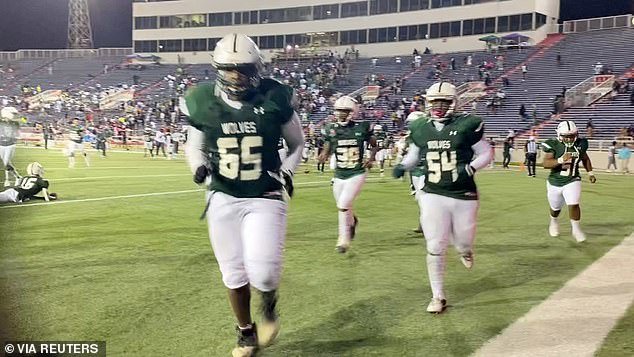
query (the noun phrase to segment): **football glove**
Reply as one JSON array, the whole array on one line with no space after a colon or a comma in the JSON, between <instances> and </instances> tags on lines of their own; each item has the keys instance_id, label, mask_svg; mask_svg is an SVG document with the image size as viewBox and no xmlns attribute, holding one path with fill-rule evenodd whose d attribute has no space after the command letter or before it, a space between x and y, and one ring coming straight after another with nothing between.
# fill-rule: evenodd
<instances>
[{"instance_id":1,"label":"football glove","mask_svg":"<svg viewBox=\"0 0 634 357\"><path fill-rule=\"evenodd\" d=\"M197 168L197 169L193 177L193 181L197 184L203 184L208 176L211 175L211 168L206 165L202 165Z\"/></svg>"},{"instance_id":2,"label":"football glove","mask_svg":"<svg viewBox=\"0 0 634 357\"><path fill-rule=\"evenodd\" d=\"M398 179L404 176L406 170L405 169L402 165L399 164L395 166L392 173L393 177Z\"/></svg>"}]
</instances>

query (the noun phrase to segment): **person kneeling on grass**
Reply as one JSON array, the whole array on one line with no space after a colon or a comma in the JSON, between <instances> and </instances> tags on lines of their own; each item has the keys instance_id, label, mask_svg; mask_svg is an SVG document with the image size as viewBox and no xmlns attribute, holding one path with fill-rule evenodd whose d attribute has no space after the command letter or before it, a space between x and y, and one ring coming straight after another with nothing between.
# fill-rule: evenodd
<instances>
[{"instance_id":1,"label":"person kneeling on grass","mask_svg":"<svg viewBox=\"0 0 634 357\"><path fill-rule=\"evenodd\" d=\"M48 192L49 182L43 179L44 169L38 162L33 162L26 167L27 176L20 177L15 186L8 188L0 193L0 203L19 203L28 201L34 199L42 199L46 201L57 200L57 194ZM41 191L44 196L36 196Z\"/></svg>"}]
</instances>

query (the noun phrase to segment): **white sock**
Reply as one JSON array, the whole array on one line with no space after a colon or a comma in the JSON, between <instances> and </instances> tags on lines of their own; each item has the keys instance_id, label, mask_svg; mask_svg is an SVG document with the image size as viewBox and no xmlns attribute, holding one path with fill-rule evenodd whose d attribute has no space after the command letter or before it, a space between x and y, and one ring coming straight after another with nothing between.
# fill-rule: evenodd
<instances>
[{"instance_id":1,"label":"white sock","mask_svg":"<svg viewBox=\"0 0 634 357\"><path fill-rule=\"evenodd\" d=\"M342 211L340 210L338 215L339 227L339 236L345 243L349 242L350 238L350 222L353 221L352 215L350 210Z\"/></svg>"},{"instance_id":2,"label":"white sock","mask_svg":"<svg viewBox=\"0 0 634 357\"><path fill-rule=\"evenodd\" d=\"M556 224L558 223L558 218L556 217L552 217L551 215L550 220L551 218L551 223Z\"/></svg>"},{"instance_id":3,"label":"white sock","mask_svg":"<svg viewBox=\"0 0 634 357\"><path fill-rule=\"evenodd\" d=\"M580 232L582 231L580 225L580 221L578 220L570 220L573 232Z\"/></svg>"},{"instance_id":4,"label":"white sock","mask_svg":"<svg viewBox=\"0 0 634 357\"><path fill-rule=\"evenodd\" d=\"M433 297L440 299L445 299L444 290L444 281L445 259L445 255L435 255L427 254L427 267L429 279Z\"/></svg>"}]
</instances>

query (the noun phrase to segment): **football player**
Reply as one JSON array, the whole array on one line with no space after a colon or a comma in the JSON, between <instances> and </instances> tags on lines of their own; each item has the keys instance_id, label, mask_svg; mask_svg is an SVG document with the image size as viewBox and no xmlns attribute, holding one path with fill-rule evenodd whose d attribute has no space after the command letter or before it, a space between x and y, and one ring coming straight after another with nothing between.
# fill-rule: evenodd
<instances>
[{"instance_id":1,"label":"football player","mask_svg":"<svg viewBox=\"0 0 634 357\"><path fill-rule=\"evenodd\" d=\"M261 77L263 62L257 45L247 36L233 33L224 37L217 43L213 55L213 64L219 73L215 83L204 83L190 89L180 107L191 125L186 148L186 155L196 183L208 182L206 215L212 247L220 268L224 284L229 290L229 299L238 323L238 340L232 356L252 356L259 346L271 344L280 329L276 307L286 229L287 201L292 192L292 176L300 161L304 142L302 126L294 108L296 99L292 88L277 81ZM256 326L252 319L250 309L251 286L262 295L262 321ZM288 150L286 158L281 162L278 152L279 137L284 137Z\"/></svg>"},{"instance_id":2,"label":"football player","mask_svg":"<svg viewBox=\"0 0 634 357\"><path fill-rule=\"evenodd\" d=\"M49 182L43 179L44 169L38 162L33 162L26 167L27 175L20 178L15 186L0 192L0 203L19 203L34 199L42 199L48 202L48 201L57 199L56 194L48 192ZM38 196L36 195L42 191L43 196Z\"/></svg>"},{"instance_id":3,"label":"football player","mask_svg":"<svg viewBox=\"0 0 634 357\"><path fill-rule=\"evenodd\" d=\"M150 157L154 157L153 149L154 137L154 136L151 129L150 128L146 128L145 127L143 136L144 144L144 157L147 157L149 151Z\"/></svg>"},{"instance_id":4,"label":"football player","mask_svg":"<svg viewBox=\"0 0 634 357\"><path fill-rule=\"evenodd\" d=\"M401 164L395 167L394 176L398 178L403 176L406 169L411 169L418 165L422 157L425 163L426 172L423 191L419 201L421 213L421 223L427 244L427 267L433 297L426 310L431 313L442 313L446 307L446 297L444 291L444 278L446 250L453 236L453 243L459 253L461 261L467 269L471 269L474 263L473 246L475 236L478 205L478 193L473 176L475 172L485 167L491 161L491 151L487 142L482 140L484 129L484 124L481 118L466 113L462 114L454 113L457 100L456 87L450 83L440 82L434 84L428 89L426 99L429 118L417 119L410 125L411 139L407 154Z\"/></svg>"},{"instance_id":5,"label":"football player","mask_svg":"<svg viewBox=\"0 0 634 357\"><path fill-rule=\"evenodd\" d=\"M86 132L84 128L80 124L78 119L74 119L71 127L69 130L69 139L67 143L67 150L66 150L69 162L69 168L74 168L75 164L75 152L79 152L83 154L85 163L88 168L90 165L89 159L86 151L84 146L83 139Z\"/></svg>"},{"instance_id":6,"label":"football player","mask_svg":"<svg viewBox=\"0 0 634 357\"><path fill-rule=\"evenodd\" d=\"M376 139L377 151L376 159L379 163L380 171L380 177L384 177L384 165L387 158L387 147L388 149L387 135L382 129L381 125L376 124L373 128L373 133Z\"/></svg>"},{"instance_id":7,"label":"football player","mask_svg":"<svg viewBox=\"0 0 634 357\"><path fill-rule=\"evenodd\" d=\"M580 226L581 210L580 211L581 180L579 166L581 162L589 176L589 181L594 184L597 180L592 170L592 163L587 154L588 140L578 137L578 129L573 121L561 121L556 130L558 139L549 139L542 143L542 148L545 153L543 161L543 167L551 170L547 183L547 196L550 207L550 215L549 234L553 237L557 237L559 233L558 217L564 204L568 206L573 238L578 242L586 241L586 237Z\"/></svg>"},{"instance_id":8,"label":"football player","mask_svg":"<svg viewBox=\"0 0 634 357\"><path fill-rule=\"evenodd\" d=\"M331 126L326 134L326 143L319 161L324 164L334 153L336 162L333 189L334 196L338 210L339 231L336 251L343 254L348 250L351 241L355 235L358 219L353 212L353 202L360 192L367 176L366 169L371 168L376 156L377 149L376 141L369 122L358 122L354 120L357 109L357 103L352 97L343 96L336 100L334 107L337 122ZM369 158L364 162L364 149L368 143L371 148Z\"/></svg>"},{"instance_id":9,"label":"football player","mask_svg":"<svg viewBox=\"0 0 634 357\"><path fill-rule=\"evenodd\" d=\"M5 167L5 174L4 187L8 187L12 186L11 176L13 176L14 182L16 185L20 176L11 162L14 155L16 143L19 135L19 125L18 110L13 107L4 107L0 112L0 157Z\"/></svg>"}]
</instances>

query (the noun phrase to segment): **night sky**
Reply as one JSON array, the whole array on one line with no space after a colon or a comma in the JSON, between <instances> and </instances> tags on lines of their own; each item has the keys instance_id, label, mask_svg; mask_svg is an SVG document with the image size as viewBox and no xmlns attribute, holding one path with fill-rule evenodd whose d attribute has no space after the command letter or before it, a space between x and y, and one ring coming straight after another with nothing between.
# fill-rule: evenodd
<instances>
[{"instance_id":1,"label":"night sky","mask_svg":"<svg viewBox=\"0 0 634 357\"><path fill-rule=\"evenodd\" d=\"M0 23L0 50L11 51L19 49L54 48L65 48L67 35L68 0L0 0L0 9L2 16ZM94 43L96 47L131 47L132 15L132 0L88 0L90 6ZM561 19L564 20L634 13L634 0L561 0Z\"/></svg>"}]
</instances>

